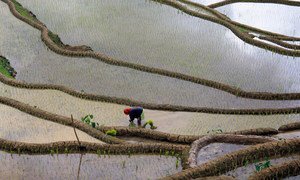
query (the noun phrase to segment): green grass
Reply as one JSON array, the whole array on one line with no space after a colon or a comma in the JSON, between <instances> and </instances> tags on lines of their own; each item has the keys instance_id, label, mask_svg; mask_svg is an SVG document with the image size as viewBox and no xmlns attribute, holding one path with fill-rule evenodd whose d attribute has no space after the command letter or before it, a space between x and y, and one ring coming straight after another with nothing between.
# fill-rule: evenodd
<instances>
[{"instance_id":1,"label":"green grass","mask_svg":"<svg viewBox=\"0 0 300 180\"><path fill-rule=\"evenodd\" d=\"M17 11L24 17L31 20L39 22L37 21L39 20L34 17L30 15L30 11L23 7L20 3L15 0L12 0L12 1L14 4ZM54 32L52 32L50 30L48 34L52 41L56 44L60 46L64 46L64 45L58 35L53 33Z\"/></svg>"},{"instance_id":2,"label":"green grass","mask_svg":"<svg viewBox=\"0 0 300 180\"><path fill-rule=\"evenodd\" d=\"M20 3L15 0L12 0L12 1L14 4L16 9L22 16L34 21L38 21L35 17L31 16L29 12L30 12L30 11L23 7Z\"/></svg>"},{"instance_id":3,"label":"green grass","mask_svg":"<svg viewBox=\"0 0 300 180\"><path fill-rule=\"evenodd\" d=\"M0 56L0 73L1 73L7 77L12 78L14 77L11 75L6 67L8 66L11 67L7 64L8 62L8 60Z\"/></svg>"},{"instance_id":4,"label":"green grass","mask_svg":"<svg viewBox=\"0 0 300 180\"><path fill-rule=\"evenodd\" d=\"M49 31L48 34L52 41L56 44L60 46L64 46L64 45L58 35L53 33L54 32Z\"/></svg>"}]
</instances>

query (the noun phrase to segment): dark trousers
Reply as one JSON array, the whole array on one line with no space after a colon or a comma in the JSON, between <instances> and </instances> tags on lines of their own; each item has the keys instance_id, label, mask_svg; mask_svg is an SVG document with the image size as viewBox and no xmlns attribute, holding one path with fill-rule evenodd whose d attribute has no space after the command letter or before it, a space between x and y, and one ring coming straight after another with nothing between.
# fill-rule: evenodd
<instances>
[{"instance_id":1,"label":"dark trousers","mask_svg":"<svg viewBox=\"0 0 300 180\"><path fill-rule=\"evenodd\" d=\"M138 126L141 126L141 121L142 121L141 117L138 117L137 120ZM135 120L133 119L128 120L131 122L132 122Z\"/></svg>"}]
</instances>

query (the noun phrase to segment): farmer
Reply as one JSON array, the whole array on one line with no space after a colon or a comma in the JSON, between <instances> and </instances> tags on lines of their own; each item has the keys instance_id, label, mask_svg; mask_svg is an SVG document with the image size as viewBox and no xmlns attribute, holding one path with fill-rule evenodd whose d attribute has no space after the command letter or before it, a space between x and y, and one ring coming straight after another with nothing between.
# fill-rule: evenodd
<instances>
[{"instance_id":1,"label":"farmer","mask_svg":"<svg viewBox=\"0 0 300 180\"><path fill-rule=\"evenodd\" d=\"M128 108L124 109L124 114L129 115L130 119L129 122L133 122L135 118L137 118L138 126L141 126L142 115L143 113L143 108L141 107L131 107L133 108Z\"/></svg>"}]
</instances>

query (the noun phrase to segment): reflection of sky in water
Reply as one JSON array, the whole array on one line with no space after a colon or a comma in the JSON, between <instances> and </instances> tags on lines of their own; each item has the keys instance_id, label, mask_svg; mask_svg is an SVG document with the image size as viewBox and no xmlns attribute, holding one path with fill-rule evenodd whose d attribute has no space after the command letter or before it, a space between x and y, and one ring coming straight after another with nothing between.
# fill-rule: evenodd
<instances>
[{"instance_id":1,"label":"reflection of sky in water","mask_svg":"<svg viewBox=\"0 0 300 180\"><path fill-rule=\"evenodd\" d=\"M223 0L190 0L190 1L199 3L204 5L208 5L222 1Z\"/></svg>"},{"instance_id":2,"label":"reflection of sky in water","mask_svg":"<svg viewBox=\"0 0 300 180\"><path fill-rule=\"evenodd\" d=\"M256 163L248 163L250 164L240 167L239 167L233 170L226 173L224 174L226 175L235 177L235 178L240 180L247 179L252 175L256 172L255 164L258 164ZM271 166L274 166L294 160L299 158L299 156L295 155L292 156L284 157L274 159L270 159L270 162ZM295 178L285 178L289 180L291 180ZM262 162L262 163L267 161L259 161ZM299 180L297 179L295 179L295 180Z\"/></svg>"},{"instance_id":3,"label":"reflection of sky in water","mask_svg":"<svg viewBox=\"0 0 300 180\"><path fill-rule=\"evenodd\" d=\"M74 58L62 56L48 50L40 38L40 32L20 21L10 14L9 10L4 3L0 3L0 7L4 7L0 14L4 17L2 22L3 26L0 26L0 32L7 36L1 36L0 47L0 52L12 61L11 63L18 73L17 79L23 81L35 83L45 83L65 85L78 91L83 90L86 92L104 95L114 96L152 103L159 103L179 105L204 107L241 108L291 107L300 105L300 101L263 101L240 98L218 90L185 81L138 71L127 68L109 65L89 58Z\"/></svg>"},{"instance_id":4,"label":"reflection of sky in water","mask_svg":"<svg viewBox=\"0 0 300 180\"><path fill-rule=\"evenodd\" d=\"M1 168L0 166L1 179L54 179L58 180L71 179L77 179L79 173L79 179L112 179L125 180L129 179L133 180L148 179L156 179L179 172L182 170L180 162L178 168L176 168L176 157L167 157L155 155L132 155L129 157L126 155L103 155L99 156L95 154L67 154L41 155L25 155L11 154L3 152L0 152L0 159L2 163ZM79 162L82 155L81 164ZM79 164L80 166L80 172L79 169Z\"/></svg>"},{"instance_id":5,"label":"reflection of sky in water","mask_svg":"<svg viewBox=\"0 0 300 180\"><path fill-rule=\"evenodd\" d=\"M274 4L250 3L236 3L217 8L221 12L231 18L232 20L252 26L266 30L291 36L300 36L300 7L296 7L283 5Z\"/></svg>"},{"instance_id":6,"label":"reflection of sky in water","mask_svg":"<svg viewBox=\"0 0 300 180\"><path fill-rule=\"evenodd\" d=\"M246 44L235 36L231 31L224 27L219 25L180 13L174 8L156 3L137 0L107 0L95 1L69 0L61 1L19 0L24 6L30 8L50 29L59 34L63 41L69 44L83 44L90 45L94 50L99 51L122 60L179 72L217 81L253 91L294 92L300 91L300 62L290 57L275 54L271 52Z\"/></svg>"}]
</instances>

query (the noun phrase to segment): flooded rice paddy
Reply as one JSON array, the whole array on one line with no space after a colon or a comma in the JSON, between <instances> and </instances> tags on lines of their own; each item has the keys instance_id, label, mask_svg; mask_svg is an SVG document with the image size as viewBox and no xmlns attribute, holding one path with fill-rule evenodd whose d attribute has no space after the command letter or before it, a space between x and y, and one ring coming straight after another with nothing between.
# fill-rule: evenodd
<instances>
[{"instance_id":1,"label":"flooded rice paddy","mask_svg":"<svg viewBox=\"0 0 300 180\"><path fill-rule=\"evenodd\" d=\"M0 138L13 141L25 142L30 143L47 143L61 141L75 141L77 140L73 130L73 128L41 119L27 114L15 109L1 104L0 107L1 116L0 117ZM94 138L79 130L76 130L77 133L81 141L91 142L96 143L104 143Z\"/></svg>"},{"instance_id":2,"label":"flooded rice paddy","mask_svg":"<svg viewBox=\"0 0 300 180\"><path fill-rule=\"evenodd\" d=\"M299 10L300 12L300 7L296 6L290 6L277 4L267 3L236 3L232 4L217 8L217 10L226 15L233 20L245 24L265 30L286 35L300 37L300 17Z\"/></svg>"},{"instance_id":3,"label":"flooded rice paddy","mask_svg":"<svg viewBox=\"0 0 300 180\"><path fill-rule=\"evenodd\" d=\"M251 175L256 172L255 165L256 164L260 163L258 162L256 163L252 163L242 167L236 168L236 169L226 173L226 175L235 177L238 180L242 180L246 179ZM285 157L274 159L270 159L270 164L273 165L278 165L285 162L297 159L299 159L300 157L299 155L295 155L293 156ZM262 161L260 162L264 162L266 161Z\"/></svg>"},{"instance_id":4,"label":"flooded rice paddy","mask_svg":"<svg viewBox=\"0 0 300 180\"><path fill-rule=\"evenodd\" d=\"M6 179L43 179L46 177L52 179L125 179L155 179L181 171L180 162L178 167L176 169L176 157L169 157L154 155L132 155L131 157L120 155L100 156L91 154L86 154L82 155L78 154L44 155L22 155L0 152L0 158L3 164L0 168L1 178Z\"/></svg>"},{"instance_id":5,"label":"flooded rice paddy","mask_svg":"<svg viewBox=\"0 0 300 180\"><path fill-rule=\"evenodd\" d=\"M179 13L177 9L151 1L135 0L128 1L118 0L85 1L79 0L54 1L36 0L20 0L22 4L32 10L42 22L46 24L48 28L59 34L64 43L75 45L89 45L96 51L102 52L110 56L126 61L188 74L224 83L250 91L285 92L296 92L300 90L299 73L300 61L294 58L276 54L247 44L235 36L231 31L224 27L204 20ZM285 27L290 30L294 27L295 35L299 34L297 25ZM295 18L294 24L299 24L299 18ZM293 9L294 14L293 18L298 15ZM286 21L290 20L288 15L287 19L283 17ZM281 25L276 23L275 28Z\"/></svg>"},{"instance_id":6,"label":"flooded rice paddy","mask_svg":"<svg viewBox=\"0 0 300 180\"><path fill-rule=\"evenodd\" d=\"M142 72L122 67L108 65L93 59L85 58L71 58L58 55L53 52L48 50L40 39L40 32L20 21L11 15L7 6L1 2L0 4L2 17L4 17L2 23L5 25L0 27L0 31L7 36L1 36L0 48L0 52L10 60L12 65L18 73L17 79L23 81L35 83L43 83L63 85L77 90L95 94L113 96L152 103L180 105L200 107L229 108L265 108L272 107L276 108L289 107L293 107L299 105L300 101L266 101L237 98L236 96L214 89L188 82L180 80Z\"/></svg>"},{"instance_id":7,"label":"flooded rice paddy","mask_svg":"<svg viewBox=\"0 0 300 180\"><path fill-rule=\"evenodd\" d=\"M51 30L59 35L64 43L72 45L87 45L100 52L117 59L186 74L227 84L249 91L275 92L279 93L300 92L300 59L276 54L247 44L238 38L228 29L217 24L187 15L171 7L146 0L66 0L62 1L56 0L17 0L32 12ZM49 50L41 40L39 31L14 17L6 4L0 1L0 55L6 56L18 73L16 79L24 82L63 85L78 91L100 95L112 96L151 103L203 107L235 109L252 108L283 108L300 106L300 101L265 101L240 98L221 91L185 81L106 64L90 58L72 58L59 55ZM182 167L175 157L152 155L114 155L98 156L93 154L29 155L22 155L0 152L0 158L4 165L0 167L1 179L40 179L47 177L54 179L156 179L182 171ZM221 115L198 113L160 111L145 109L145 120L152 119L158 131L186 135L207 135L214 130L221 129L223 133L254 128L277 128L288 123L300 121L299 114L262 116L240 115ZM105 126L129 126L128 117L123 114L124 105L83 100L55 90L33 90L17 88L0 83L0 96L14 99L47 112L69 117L73 115L78 120L88 114L93 114L95 122ZM31 116L7 105L0 105L0 138L21 142L44 143L58 141L75 141L76 137L72 128ZM267 30L291 36L300 36L299 7L271 4L237 3L224 6L217 9L235 21ZM200 150L197 159L199 165L221 156L248 146L222 143L213 143ZM255 163L236 169L225 174L240 179L245 179L255 171ZM299 131L278 134L272 137L280 139L290 139L299 138ZM80 131L76 130L81 141L104 143ZM270 160L273 165L300 157L296 155ZM132 143L145 142L149 143L158 142L134 137L121 138ZM217 2L217 0L192 0L207 5ZM192 6L191 9L210 15L212 14ZM290 42L296 44L300 42Z\"/></svg>"},{"instance_id":8,"label":"flooded rice paddy","mask_svg":"<svg viewBox=\"0 0 300 180\"><path fill-rule=\"evenodd\" d=\"M267 127L278 128L282 125L294 122L299 122L299 114L281 115L258 116L246 115L222 115L199 113L177 112L156 111L145 109L145 120L153 119L154 125L158 127L158 131L181 134L194 135L207 134L207 131L215 129L221 129L225 132L243 130L253 128ZM129 126L129 118L123 114L123 110L126 106L108 103L83 100L55 90L32 90L16 88L0 83L0 93L5 97L11 98L46 111L57 114L69 117L72 115L76 119L80 119L88 114L94 114L94 119L93 120L101 125L114 126ZM70 136L73 137L73 131ZM14 112L18 112L18 110L14 110Z\"/></svg>"},{"instance_id":9,"label":"flooded rice paddy","mask_svg":"<svg viewBox=\"0 0 300 180\"><path fill-rule=\"evenodd\" d=\"M200 165L205 163L216 158L232 152L234 151L238 151L239 150L248 147L245 145L241 145L222 143L212 143L214 144L210 144L204 147L199 151L197 159L197 165Z\"/></svg>"}]
</instances>

